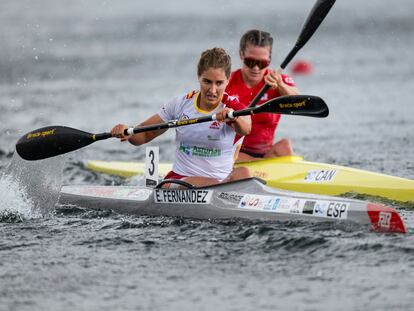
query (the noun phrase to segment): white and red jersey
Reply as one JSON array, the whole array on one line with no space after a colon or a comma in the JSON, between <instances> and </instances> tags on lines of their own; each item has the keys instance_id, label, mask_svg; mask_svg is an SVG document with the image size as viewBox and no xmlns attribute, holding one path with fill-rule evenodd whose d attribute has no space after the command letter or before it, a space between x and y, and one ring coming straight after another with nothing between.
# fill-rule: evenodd
<instances>
[{"instance_id":1,"label":"white and red jersey","mask_svg":"<svg viewBox=\"0 0 414 311\"><path fill-rule=\"evenodd\" d=\"M262 113L252 116L252 128L250 134L244 137L242 149L254 153L263 154L272 147L274 140L274 136L276 128L280 119L280 114ZM244 108L248 106L265 84L264 80L255 86L250 88L244 83L240 68L239 70L232 72L228 86L226 88L226 92L232 96L237 97ZM264 95L257 105L258 106L273 98L281 96L277 90L269 89ZM290 86L295 86L293 79L289 76L282 74L282 79L284 83Z\"/></svg>"},{"instance_id":2,"label":"white and red jersey","mask_svg":"<svg viewBox=\"0 0 414 311\"><path fill-rule=\"evenodd\" d=\"M173 171L178 174L185 176L199 176L215 178L221 181L227 177L231 172L234 164L236 133L230 123L224 122L211 121L175 128L176 134L176 143L175 160L173 166ZM163 121L199 118L208 115L212 115L226 106L235 110L239 110L243 107L236 98L229 96L225 93L221 101L213 111L204 111L197 107L197 100L200 93L193 91L184 96L174 98L167 104L162 107L158 114Z\"/></svg>"}]
</instances>

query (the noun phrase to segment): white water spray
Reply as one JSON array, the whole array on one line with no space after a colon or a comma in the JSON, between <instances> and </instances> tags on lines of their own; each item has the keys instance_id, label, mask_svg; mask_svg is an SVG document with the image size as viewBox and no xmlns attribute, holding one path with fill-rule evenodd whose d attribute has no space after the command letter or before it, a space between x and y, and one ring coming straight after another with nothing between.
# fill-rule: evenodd
<instances>
[{"instance_id":1,"label":"white water spray","mask_svg":"<svg viewBox=\"0 0 414 311\"><path fill-rule=\"evenodd\" d=\"M59 193L62 185L62 174L64 161L64 157L57 157L40 161L27 161L23 160L15 153L10 163L0 175L0 221L19 221L42 217L47 217L52 212L59 197Z\"/></svg>"}]
</instances>

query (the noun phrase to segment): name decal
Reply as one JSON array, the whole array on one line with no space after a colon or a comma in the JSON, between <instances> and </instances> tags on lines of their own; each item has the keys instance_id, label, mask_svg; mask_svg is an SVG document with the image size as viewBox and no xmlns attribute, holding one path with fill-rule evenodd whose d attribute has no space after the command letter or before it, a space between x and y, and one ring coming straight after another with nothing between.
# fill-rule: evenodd
<instances>
[{"instance_id":1,"label":"name decal","mask_svg":"<svg viewBox=\"0 0 414 311\"><path fill-rule=\"evenodd\" d=\"M157 203L165 203L178 204L182 203L201 204L206 204L210 203L212 197L213 191L205 190L181 189L154 189L154 201Z\"/></svg>"}]
</instances>

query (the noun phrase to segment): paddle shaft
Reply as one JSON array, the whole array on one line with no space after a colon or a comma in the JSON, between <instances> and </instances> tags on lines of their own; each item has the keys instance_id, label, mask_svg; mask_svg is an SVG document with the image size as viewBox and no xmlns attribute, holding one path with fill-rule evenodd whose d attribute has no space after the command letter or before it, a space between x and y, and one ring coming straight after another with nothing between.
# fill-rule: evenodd
<instances>
[{"instance_id":1,"label":"paddle shaft","mask_svg":"<svg viewBox=\"0 0 414 311\"><path fill-rule=\"evenodd\" d=\"M231 120L237 117L242 116L252 115L265 112L272 113L318 117L324 118L329 114L329 110L324 101L320 98L316 96L304 95L291 95L289 96L282 96L268 101L262 105L257 107L249 107L245 109L236 111L232 111L227 115L227 119ZM162 123L125 129L124 135L129 135L156 130L174 128L194 124L213 121L217 119L215 114L202 117L184 120L172 120L165 123ZM101 139L105 139L110 137L111 133L103 133Z\"/></svg>"},{"instance_id":2,"label":"paddle shaft","mask_svg":"<svg viewBox=\"0 0 414 311\"><path fill-rule=\"evenodd\" d=\"M216 120L216 114L207 116L204 117L185 120L171 120L167 122L163 123L154 124L132 128L132 127L124 130L124 135L131 135L140 133L165 129L173 128L206 122ZM246 115L251 114L251 108L241 111L233 111L232 116L228 116L228 120L238 116ZM95 135L95 140L102 140L107 139L112 137L112 134L108 132ZM240 112L245 113L240 115Z\"/></svg>"},{"instance_id":3,"label":"paddle shaft","mask_svg":"<svg viewBox=\"0 0 414 311\"><path fill-rule=\"evenodd\" d=\"M50 126L35 130L26 134L20 138L16 145L16 151L23 159L30 160L38 160L56 156L82 148L95 142L113 137L111 133L107 133L93 134L72 128L59 126ZM228 120L237 117L266 112L271 113L298 115L322 118L327 116L329 112L328 107L322 99L316 96L306 95L295 95L291 96L283 96L275 98L257 107L252 107L237 111L233 111L228 114ZM125 134L130 135L144 132L183 126L216 120L216 114L198 118L183 120L174 120L164 123L150 125L127 129Z\"/></svg>"},{"instance_id":4,"label":"paddle shaft","mask_svg":"<svg viewBox=\"0 0 414 311\"><path fill-rule=\"evenodd\" d=\"M182 126L213 121L217 119L216 114L205 116L205 117L183 120L171 120L167 122L141 126L139 127L132 127L125 129L124 134L127 135L131 135L140 133L160 130L164 129L168 129ZM272 112L265 109L261 109L262 106L258 107L249 107L245 109L241 110L233 111L229 114L227 114L227 119L231 120L238 117L256 114L262 112ZM95 140L101 140L106 139L112 137L112 133L102 133L100 134L95 134ZM283 113L283 111L279 111L278 113ZM290 110L288 114L292 114Z\"/></svg>"},{"instance_id":5,"label":"paddle shaft","mask_svg":"<svg viewBox=\"0 0 414 311\"><path fill-rule=\"evenodd\" d=\"M125 130L125 135L137 134L138 133L157 130L164 129L174 128L193 124L213 121L217 119L216 114L211 115L198 118L183 120L172 120L165 123L156 124L145 126L138 127L134 128L130 128ZM247 109L237 111L233 111L227 114L227 119L231 120L237 117L242 116L251 115L260 112L255 107L245 108Z\"/></svg>"},{"instance_id":6,"label":"paddle shaft","mask_svg":"<svg viewBox=\"0 0 414 311\"><path fill-rule=\"evenodd\" d=\"M295 45L289 53L276 71L279 74L284 70L289 63L297 53L307 42L312 36L324 19L334 4L336 0L318 0L314 5L305 22L299 35ZM259 92L254 98L248 107L255 107L266 92L270 89L270 85L265 84Z\"/></svg>"},{"instance_id":7,"label":"paddle shaft","mask_svg":"<svg viewBox=\"0 0 414 311\"><path fill-rule=\"evenodd\" d=\"M138 133L172 128L211 121L216 120L216 114L205 116L203 117L184 120L171 120L167 122L143 126L132 128L125 129L124 134L127 135L137 134ZM269 102L259 107L252 107L237 111L233 111L228 115L228 119L232 119L239 116L244 116L262 112L271 112L273 104ZM85 134L90 137L90 141L93 142L107 139L113 137L110 132L105 132L97 134L87 133ZM291 114L292 110L287 113ZM283 100L280 97L279 100ZM283 113L282 111L277 113Z\"/></svg>"}]
</instances>

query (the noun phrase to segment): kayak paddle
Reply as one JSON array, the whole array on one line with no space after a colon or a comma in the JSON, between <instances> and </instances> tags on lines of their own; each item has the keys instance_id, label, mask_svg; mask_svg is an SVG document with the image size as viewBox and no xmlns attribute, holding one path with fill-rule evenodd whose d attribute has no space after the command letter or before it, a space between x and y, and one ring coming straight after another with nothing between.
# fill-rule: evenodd
<instances>
[{"instance_id":1,"label":"kayak paddle","mask_svg":"<svg viewBox=\"0 0 414 311\"><path fill-rule=\"evenodd\" d=\"M307 42L309 40L320 25L334 4L336 0L318 0L314 5L306 20L298 37L297 41L295 45L286 57L280 66L277 70L278 74L282 72L297 53ZM269 89L271 85L265 84L259 92L254 98L248 107L253 107L257 105L257 104L263 96Z\"/></svg>"},{"instance_id":2,"label":"kayak paddle","mask_svg":"<svg viewBox=\"0 0 414 311\"><path fill-rule=\"evenodd\" d=\"M20 138L16 145L16 151L24 160L39 160L67 153L81 148L100 140L111 138L113 136L109 132L97 134L93 134L69 127L61 126L48 126L31 131ZM325 102L320 97L307 95L296 95L292 96L284 96L272 99L260 106L247 108L243 110L233 111L228 117L230 118L261 113L271 113L297 115L322 118L328 116L329 110ZM155 130L172 128L194 124L212 121L216 119L216 114L199 118L183 120L173 120L168 122L126 129L124 134L128 135Z\"/></svg>"}]
</instances>

